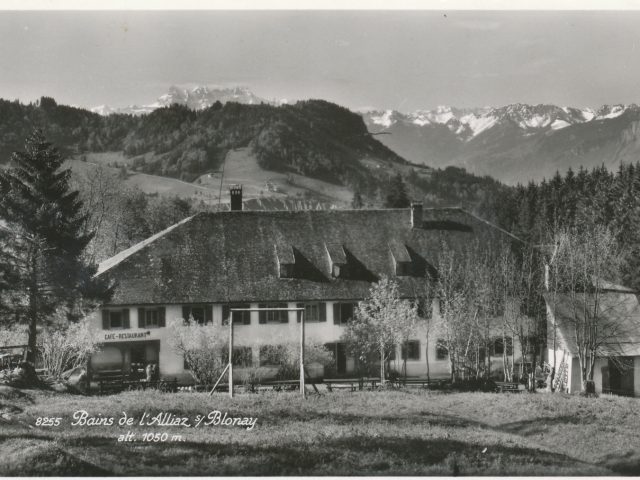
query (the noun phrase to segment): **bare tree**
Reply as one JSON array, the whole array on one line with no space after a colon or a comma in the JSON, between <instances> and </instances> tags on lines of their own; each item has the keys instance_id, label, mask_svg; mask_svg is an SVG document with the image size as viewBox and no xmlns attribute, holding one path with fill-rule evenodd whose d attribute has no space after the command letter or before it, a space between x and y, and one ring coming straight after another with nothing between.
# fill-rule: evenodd
<instances>
[{"instance_id":1,"label":"bare tree","mask_svg":"<svg viewBox=\"0 0 640 480\"><path fill-rule=\"evenodd\" d=\"M595 225L582 225L581 228L571 228L560 231L556 237L557 252L553 268L559 291L554 318L556 322L562 322L558 327L567 330L575 347L580 364L581 376L581 392L586 393L594 393L594 366L597 358L612 357L623 352L623 342L627 335L625 318L626 312L618 296L609 292L613 286L609 281L616 281L619 276L620 263L622 256L614 236L606 227ZM560 304L566 306L559 316L558 309Z\"/></svg>"},{"instance_id":2,"label":"bare tree","mask_svg":"<svg viewBox=\"0 0 640 480\"><path fill-rule=\"evenodd\" d=\"M372 352L378 352L380 356L380 368L381 384L385 383L385 366L394 348L399 344L404 344L415 331L418 319L417 307L415 303L405 299L401 299L397 283L387 277L383 277L371 287L369 296L364 300L356 310L354 317L348 325L343 337L362 360L368 358Z\"/></svg>"}]
</instances>

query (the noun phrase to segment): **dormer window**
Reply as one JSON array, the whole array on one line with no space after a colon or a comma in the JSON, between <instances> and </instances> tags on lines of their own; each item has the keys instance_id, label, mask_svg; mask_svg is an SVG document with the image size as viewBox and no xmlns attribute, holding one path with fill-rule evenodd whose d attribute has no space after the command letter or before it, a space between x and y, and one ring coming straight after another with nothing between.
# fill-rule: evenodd
<instances>
[{"instance_id":1,"label":"dormer window","mask_svg":"<svg viewBox=\"0 0 640 480\"><path fill-rule=\"evenodd\" d=\"M328 255L329 267L330 273L333 278L338 278L345 273L345 268L347 263L347 259L345 251L342 245L338 244L325 244L325 249Z\"/></svg>"},{"instance_id":2,"label":"dormer window","mask_svg":"<svg viewBox=\"0 0 640 480\"><path fill-rule=\"evenodd\" d=\"M278 266L278 272L279 278L293 278L294 276L295 258L292 246L283 243L279 243L275 245L275 247Z\"/></svg>"},{"instance_id":3,"label":"dormer window","mask_svg":"<svg viewBox=\"0 0 640 480\"><path fill-rule=\"evenodd\" d=\"M394 271L396 276L407 276L412 274L412 260L404 244L397 242L392 242L388 244L392 259Z\"/></svg>"}]
</instances>

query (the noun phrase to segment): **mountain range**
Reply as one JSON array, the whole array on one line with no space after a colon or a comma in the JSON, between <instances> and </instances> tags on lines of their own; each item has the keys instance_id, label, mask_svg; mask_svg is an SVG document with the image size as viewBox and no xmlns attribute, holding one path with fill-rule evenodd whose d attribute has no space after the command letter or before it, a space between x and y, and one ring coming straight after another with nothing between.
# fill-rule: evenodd
<instances>
[{"instance_id":1,"label":"mountain range","mask_svg":"<svg viewBox=\"0 0 640 480\"><path fill-rule=\"evenodd\" d=\"M142 105L131 105L124 107L111 107L106 104L91 108L92 112L102 115L107 115L115 113L138 115L147 114L157 109L175 104L184 105L193 110L201 110L209 107L218 102L222 103L233 102L248 104L273 103L275 104L286 103L286 101L275 102L260 98L246 87L241 86L227 87L211 85L173 85L153 103Z\"/></svg>"},{"instance_id":2,"label":"mountain range","mask_svg":"<svg viewBox=\"0 0 640 480\"><path fill-rule=\"evenodd\" d=\"M518 103L499 107L463 108L440 106L432 110L418 110L408 113L391 110L368 110L359 112L370 132L378 135L377 139L403 158L417 164L442 168L450 166L462 167L476 175L488 175L509 184L524 183L552 177L556 171L564 172L568 169L589 168L603 165L614 170L621 164L635 162L640 156L640 107L636 105L605 105L598 108L563 107L547 104L531 105ZM197 111L209 108L217 102L224 104L230 102L252 105L261 104L277 105L286 104L286 100L279 101L262 99L245 87L226 87L188 85L172 87L154 102L146 105L114 108L103 105L91 110L102 115L117 113L141 115L176 103Z\"/></svg>"},{"instance_id":3,"label":"mountain range","mask_svg":"<svg viewBox=\"0 0 640 480\"><path fill-rule=\"evenodd\" d=\"M636 162L640 154L640 108L636 105L605 105L597 109L564 107L545 105L514 104L496 108L491 107L464 109L441 106L433 110L420 110L407 114L392 110L360 112L371 132L388 134L379 136L380 141L407 160L435 167L458 166L478 175L488 175L510 184L552 177L556 171L564 172L568 169L588 168L604 165L613 170L622 163Z\"/></svg>"}]
</instances>

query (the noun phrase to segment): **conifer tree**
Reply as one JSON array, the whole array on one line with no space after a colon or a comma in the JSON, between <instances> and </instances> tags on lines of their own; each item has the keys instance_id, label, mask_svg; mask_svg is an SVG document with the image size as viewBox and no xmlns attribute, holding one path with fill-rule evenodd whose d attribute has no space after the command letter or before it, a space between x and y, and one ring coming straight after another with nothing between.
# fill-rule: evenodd
<instances>
[{"instance_id":1,"label":"conifer tree","mask_svg":"<svg viewBox=\"0 0 640 480\"><path fill-rule=\"evenodd\" d=\"M385 208L405 208L410 206L410 200L407 192L407 188L400 173L391 179L388 192L385 203Z\"/></svg>"},{"instance_id":2,"label":"conifer tree","mask_svg":"<svg viewBox=\"0 0 640 480\"><path fill-rule=\"evenodd\" d=\"M25 360L33 365L35 361L37 327L52 322L54 318L65 317L70 320L78 318L92 301L106 300L111 292L104 283L93 278L96 268L83 262L82 253L93 235L82 234L85 217L80 213L82 205L78 198L78 192L69 188L70 170L62 169L63 159L56 149L46 141L42 133L36 129L26 140L24 152L14 152L11 158L12 167L0 173L0 217L5 237L0 246L0 272L4 272L4 277L13 280L6 287L0 300L4 304L5 318L15 319L28 325L28 346Z\"/></svg>"}]
</instances>

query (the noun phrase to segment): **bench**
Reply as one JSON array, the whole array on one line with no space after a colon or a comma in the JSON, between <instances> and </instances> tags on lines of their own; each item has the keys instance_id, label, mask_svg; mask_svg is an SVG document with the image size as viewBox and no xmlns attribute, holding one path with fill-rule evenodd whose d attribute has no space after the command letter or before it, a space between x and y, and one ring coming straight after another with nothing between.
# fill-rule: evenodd
<instances>
[{"instance_id":1,"label":"bench","mask_svg":"<svg viewBox=\"0 0 640 480\"><path fill-rule=\"evenodd\" d=\"M327 389L330 393L335 389L347 389L353 392L360 388L362 384L361 379L355 378L349 379L324 379L323 383L327 385Z\"/></svg>"},{"instance_id":2,"label":"bench","mask_svg":"<svg viewBox=\"0 0 640 480\"><path fill-rule=\"evenodd\" d=\"M271 388L275 391L288 391L295 390L300 388L300 380L279 380L281 381L276 381L262 382L261 385L266 387Z\"/></svg>"},{"instance_id":3,"label":"bench","mask_svg":"<svg viewBox=\"0 0 640 480\"><path fill-rule=\"evenodd\" d=\"M525 385L515 382L495 382L496 384L497 391L501 393L506 392L518 393L525 390Z\"/></svg>"},{"instance_id":4,"label":"bench","mask_svg":"<svg viewBox=\"0 0 640 480\"><path fill-rule=\"evenodd\" d=\"M177 379L171 380L164 380L148 381L144 380L134 381L123 381L123 387L129 390L137 390L156 389L163 392L178 392Z\"/></svg>"}]
</instances>

